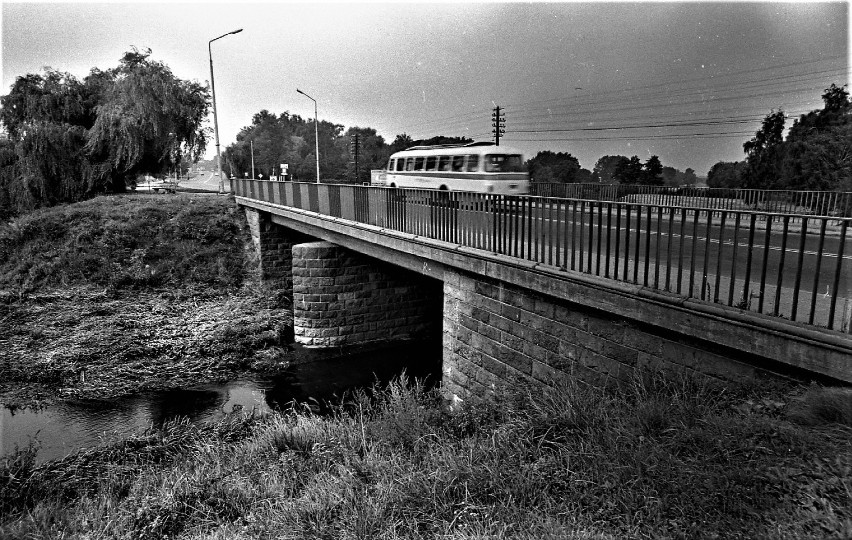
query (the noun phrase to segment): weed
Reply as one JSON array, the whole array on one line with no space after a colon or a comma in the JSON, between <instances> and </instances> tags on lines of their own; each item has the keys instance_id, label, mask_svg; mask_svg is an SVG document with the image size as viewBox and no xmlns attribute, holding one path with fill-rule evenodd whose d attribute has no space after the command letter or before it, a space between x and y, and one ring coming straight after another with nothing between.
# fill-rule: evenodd
<instances>
[{"instance_id":1,"label":"weed","mask_svg":"<svg viewBox=\"0 0 852 540\"><path fill-rule=\"evenodd\" d=\"M852 427L852 388L830 388L816 387L808 390L799 400L798 406L793 407L789 414L792 420L805 425L818 425L834 423Z\"/></svg>"},{"instance_id":2,"label":"weed","mask_svg":"<svg viewBox=\"0 0 852 540\"><path fill-rule=\"evenodd\" d=\"M844 426L823 430L791 423L762 409L735 410L743 394L722 392L686 378L666 380L660 376L637 379L627 387L599 390L564 381L545 391L517 388L505 392L492 402L466 403L451 413L433 392L414 381L396 380L391 385L352 395L323 417L307 409L294 409L259 420L192 426L181 424L42 466L27 465L25 457L5 469L0 537L66 536L224 538L287 537L452 538L620 538L624 537L711 538L788 538L843 537L850 532L852 438ZM790 397L778 394L764 398L786 403Z\"/></svg>"}]
</instances>

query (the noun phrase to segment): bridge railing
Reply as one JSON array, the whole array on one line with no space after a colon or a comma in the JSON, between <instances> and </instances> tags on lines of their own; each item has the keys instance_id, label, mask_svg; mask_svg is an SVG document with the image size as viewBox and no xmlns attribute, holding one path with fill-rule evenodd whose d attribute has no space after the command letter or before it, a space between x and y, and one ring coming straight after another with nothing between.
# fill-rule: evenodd
<instances>
[{"instance_id":1,"label":"bridge railing","mask_svg":"<svg viewBox=\"0 0 852 540\"><path fill-rule=\"evenodd\" d=\"M817 216L793 216L776 213L623 202L474 193L237 179L232 187L236 195L444 241L531 261L563 271L576 271L674 293L692 299L731 306L849 333L852 314L852 295L850 291L848 232L852 218Z\"/></svg>"},{"instance_id":2,"label":"bridge railing","mask_svg":"<svg viewBox=\"0 0 852 540\"><path fill-rule=\"evenodd\" d=\"M731 210L752 210L797 216L810 215L841 217L852 217L852 192L830 191L805 191L716 188L677 187L643 185L538 183L532 182L530 186L530 194L536 196L626 202L671 206L682 206Z\"/></svg>"}]
</instances>

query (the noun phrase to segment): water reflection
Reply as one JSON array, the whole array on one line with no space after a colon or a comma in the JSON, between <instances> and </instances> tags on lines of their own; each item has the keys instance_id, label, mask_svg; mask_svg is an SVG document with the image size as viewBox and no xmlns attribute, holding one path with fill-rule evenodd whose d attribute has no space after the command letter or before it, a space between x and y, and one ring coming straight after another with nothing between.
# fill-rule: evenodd
<instances>
[{"instance_id":1,"label":"water reflection","mask_svg":"<svg viewBox=\"0 0 852 540\"><path fill-rule=\"evenodd\" d=\"M39 411L0 409L0 456L5 456L37 439L40 444L39 461L61 458L79 448L100 444L105 440L114 439L178 417L186 417L193 422L215 420L239 409L261 413L288 408L293 403L333 400L347 390L359 387L367 387L376 382L385 383L404 370L411 377L424 378L436 384L440 375L440 343L428 346L387 349L382 351L348 355L297 366L277 376L234 381L220 385L158 392L126 397L118 401L80 401L66 402Z\"/></svg>"}]
</instances>

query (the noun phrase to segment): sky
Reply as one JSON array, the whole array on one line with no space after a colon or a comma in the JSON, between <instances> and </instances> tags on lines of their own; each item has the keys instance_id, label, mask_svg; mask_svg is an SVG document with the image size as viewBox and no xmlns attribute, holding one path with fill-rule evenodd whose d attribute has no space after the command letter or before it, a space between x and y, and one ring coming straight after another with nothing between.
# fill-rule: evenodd
<instances>
[{"instance_id":1,"label":"sky","mask_svg":"<svg viewBox=\"0 0 852 540\"><path fill-rule=\"evenodd\" d=\"M497 105L505 115L505 132L499 144L521 150L527 159L544 150L572 153L587 170L603 155L658 156L663 164L705 175L714 162L743 160L742 146L760 126L762 117L781 107L791 119L822 106L821 94L831 83L848 84L850 75L850 15L848 2L754 3L644 2L622 3L495 2L385 3L202 2L173 4L133 2L20 2L2 1L2 92L7 94L16 77L51 67L83 78L92 68L111 69L131 47L152 49L152 58L166 63L178 78L209 82L208 40L242 27L243 31L212 43L220 139L223 150L261 109L313 118L314 103L296 92L297 87L317 100L318 118L351 127L373 127L389 143L401 132L417 139L441 135L493 140L491 114ZM216 155L212 141L207 156Z\"/></svg>"}]
</instances>

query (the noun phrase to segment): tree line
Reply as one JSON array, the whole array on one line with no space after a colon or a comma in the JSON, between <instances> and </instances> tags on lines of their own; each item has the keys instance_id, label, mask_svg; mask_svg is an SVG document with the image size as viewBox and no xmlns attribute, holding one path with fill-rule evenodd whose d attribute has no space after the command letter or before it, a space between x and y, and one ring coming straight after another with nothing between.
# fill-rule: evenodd
<instances>
[{"instance_id":1,"label":"tree line","mask_svg":"<svg viewBox=\"0 0 852 540\"><path fill-rule=\"evenodd\" d=\"M581 167L577 158L566 152L541 151L527 162L531 181L543 183L597 183L610 184L615 183L633 185L667 185L671 186L692 185L698 181L694 170L688 167L685 172L669 166L663 166L658 156L651 156L643 164L637 156L628 157L621 155L606 155L598 159L591 171Z\"/></svg>"},{"instance_id":2,"label":"tree line","mask_svg":"<svg viewBox=\"0 0 852 540\"><path fill-rule=\"evenodd\" d=\"M291 114L287 111L276 115L265 109L253 115L251 125L242 128L236 137L236 142L228 146L222 156L224 174L237 177L251 176L253 158L255 176L267 177L281 174L281 165L286 163L289 179L297 181L314 181L316 177L316 133L319 137L320 174L321 180L361 184L370 181L370 170L384 168L392 154L416 145L459 144L470 143L474 140L463 137L438 136L427 139L414 140L406 133L398 134L390 144L372 127L351 127L345 130L343 125L323 120L314 128L314 120Z\"/></svg>"},{"instance_id":3,"label":"tree line","mask_svg":"<svg viewBox=\"0 0 852 540\"><path fill-rule=\"evenodd\" d=\"M82 200L104 192L121 192L142 174L162 177L173 172L184 172L204 154L212 131L203 125L211 106L209 86L176 78L165 64L150 59L151 51L134 49L123 56L117 67L104 71L94 68L81 80L66 72L46 68L43 74L19 75L8 94L0 97L0 119L6 135L0 138L0 219L38 207ZM368 183L371 169L383 168L392 154L411 146L474 142L466 137L439 136L419 141L402 132L389 144L371 127L349 127L329 121L318 122L285 112L277 115L261 109L223 152L223 173L241 177L254 170L256 175L280 174L280 164L287 164L291 180L311 181L316 178L316 132L319 135L320 175L324 181ZM845 88L833 84L823 93L824 108L800 116L784 139L784 111L771 111L753 138L744 144L745 160L735 163L717 162L708 173L708 184L713 187L837 190L852 191L852 103ZM637 156L609 155L599 158L591 171L581 167L577 158L566 152L541 151L526 162L533 182L579 183L586 182L680 186L697 182L695 170L682 171L662 164L658 156L650 156L643 164Z\"/></svg>"},{"instance_id":4,"label":"tree line","mask_svg":"<svg viewBox=\"0 0 852 540\"><path fill-rule=\"evenodd\" d=\"M733 188L835 191L852 191L852 101L845 85L840 87L833 83L822 95L824 105L822 109L812 111L802 115L793 123L785 140L784 135L786 117L782 109L772 110L764 119L755 136L743 145L745 159L737 162L719 162L713 165L708 174L707 182L710 187Z\"/></svg>"}]
</instances>

